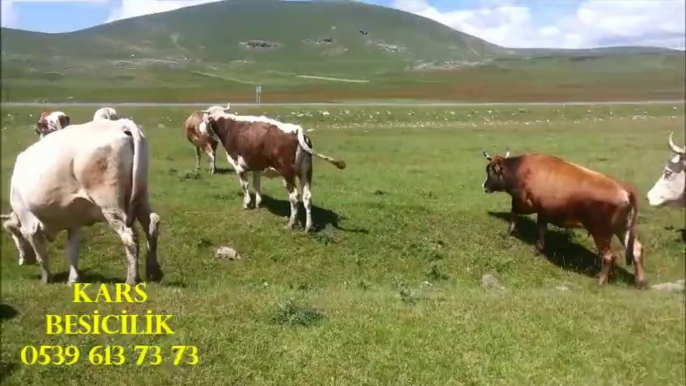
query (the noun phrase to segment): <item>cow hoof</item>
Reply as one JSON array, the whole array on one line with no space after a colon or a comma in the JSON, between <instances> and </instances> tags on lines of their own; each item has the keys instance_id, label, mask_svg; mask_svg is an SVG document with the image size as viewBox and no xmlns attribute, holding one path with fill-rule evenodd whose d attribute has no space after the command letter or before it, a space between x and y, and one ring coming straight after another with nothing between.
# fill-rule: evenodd
<instances>
[{"instance_id":1,"label":"cow hoof","mask_svg":"<svg viewBox=\"0 0 686 386\"><path fill-rule=\"evenodd\" d=\"M284 226L284 229L288 230L292 230L294 228L294 224L289 222L289 223Z\"/></svg>"},{"instance_id":2,"label":"cow hoof","mask_svg":"<svg viewBox=\"0 0 686 386\"><path fill-rule=\"evenodd\" d=\"M640 281L638 281L635 283L636 289L640 290L644 290L648 288L647 282L644 280Z\"/></svg>"}]
</instances>

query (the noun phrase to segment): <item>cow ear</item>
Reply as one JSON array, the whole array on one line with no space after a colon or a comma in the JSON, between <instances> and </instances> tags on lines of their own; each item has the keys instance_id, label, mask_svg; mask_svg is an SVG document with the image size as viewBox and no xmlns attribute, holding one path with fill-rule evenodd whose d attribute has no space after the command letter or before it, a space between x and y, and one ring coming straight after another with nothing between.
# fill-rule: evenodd
<instances>
[{"instance_id":1,"label":"cow ear","mask_svg":"<svg viewBox=\"0 0 686 386\"><path fill-rule=\"evenodd\" d=\"M62 128L64 128L70 125L70 119L67 115L63 115L59 117L60 126L61 124Z\"/></svg>"}]
</instances>

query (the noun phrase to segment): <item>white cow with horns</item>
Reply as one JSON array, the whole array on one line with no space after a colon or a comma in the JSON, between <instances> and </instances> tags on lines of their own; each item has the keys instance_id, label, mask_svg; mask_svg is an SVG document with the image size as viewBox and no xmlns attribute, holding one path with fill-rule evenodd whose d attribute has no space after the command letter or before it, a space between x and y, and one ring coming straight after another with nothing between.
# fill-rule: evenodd
<instances>
[{"instance_id":1,"label":"white cow with horns","mask_svg":"<svg viewBox=\"0 0 686 386\"><path fill-rule=\"evenodd\" d=\"M160 280L162 274L157 258L157 243L160 219L151 209L148 194L148 146L146 136L135 123L128 119L115 120L96 120L82 124L72 125L54 132L31 145L17 156L10 184L10 203L12 210L3 225L11 234L19 253L19 265L34 264L36 257L41 270L41 282L51 282L45 239L52 242L60 231L68 230L69 285L79 281L78 262L81 226L90 226L98 222L107 222L120 237L125 248L128 264L126 283L133 285L140 281L138 266L138 240L133 224L137 218L143 228L147 241L146 273L148 280Z\"/></svg>"},{"instance_id":2,"label":"white cow with horns","mask_svg":"<svg viewBox=\"0 0 686 386\"><path fill-rule=\"evenodd\" d=\"M686 185L686 148L681 148L674 144L672 139L673 133L670 133L669 140L669 148L675 154L665 166L662 174L658 180L647 194L647 198L649 205L657 207L664 206L669 206L682 207L686 206L686 199L685 195Z\"/></svg>"}]
</instances>

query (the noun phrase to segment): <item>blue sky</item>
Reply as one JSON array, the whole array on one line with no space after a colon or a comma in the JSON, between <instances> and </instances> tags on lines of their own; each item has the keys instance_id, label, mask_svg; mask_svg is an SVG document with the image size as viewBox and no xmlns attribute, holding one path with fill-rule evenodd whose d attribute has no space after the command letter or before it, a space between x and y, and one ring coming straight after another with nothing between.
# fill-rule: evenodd
<instances>
[{"instance_id":1,"label":"blue sky","mask_svg":"<svg viewBox=\"0 0 686 386\"><path fill-rule=\"evenodd\" d=\"M359 0L400 9L433 19L450 27L507 47L536 47L587 48L616 45L645 45L685 49L685 0ZM44 32L66 32L85 28L116 20L210 2L216 0L1 0L3 26Z\"/></svg>"}]
</instances>

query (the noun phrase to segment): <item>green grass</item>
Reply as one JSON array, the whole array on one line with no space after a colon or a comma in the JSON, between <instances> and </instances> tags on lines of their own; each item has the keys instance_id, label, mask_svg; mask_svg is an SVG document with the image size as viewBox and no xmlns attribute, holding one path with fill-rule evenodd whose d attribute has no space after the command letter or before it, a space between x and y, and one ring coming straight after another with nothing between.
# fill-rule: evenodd
<instances>
[{"instance_id":1,"label":"green grass","mask_svg":"<svg viewBox=\"0 0 686 386\"><path fill-rule=\"evenodd\" d=\"M395 9L350 1L239 1L233 0L202 5L129 19L69 33L47 34L2 28L2 101L203 102L228 98L234 101L253 101L255 84L263 85L263 102L304 101L310 102L355 99L405 99L508 102L545 101L683 100L685 75L685 52L664 49L627 47L591 50L520 50L504 48L452 29L435 21ZM245 48L241 42L262 40L280 44L279 48L258 50ZM302 78L298 74L327 78L364 79L369 83L343 83L324 79ZM384 50L387 44L403 48L398 53ZM330 44L310 44L324 38L332 39Z\"/></svg>"},{"instance_id":2,"label":"green grass","mask_svg":"<svg viewBox=\"0 0 686 386\"><path fill-rule=\"evenodd\" d=\"M594 275L599 268L592 241L584 231L564 232L550 226L547 257L534 257L531 242L534 232L532 220L521 219L522 240L506 235L507 223L496 214L510 211L506 194L486 195L481 189L486 167L481 151L485 145L492 154L508 148L515 154L536 150L555 154L637 185L641 195L638 229L645 252L645 267L650 285L684 278L684 244L673 229L683 226L683 210L650 208L643 198L668 158L667 134L674 130L676 143L683 143L684 106L598 107L534 108L239 108L239 113L266 114L315 130L309 133L316 150L345 160L349 167L342 171L316 160L313 186L314 222L324 228L311 235L283 229L287 197L280 180L262 181L266 207L243 212L238 181L234 174L208 175L205 156L200 173L194 173L194 155L182 132L182 122L192 109L164 108L121 108L120 115L129 115L142 125L150 142L151 160L149 178L152 203L161 217L160 258L166 275L162 283L149 285L147 304L72 304L72 292L63 281L43 287L36 266L18 267L14 245L5 231L2 236L2 351L6 385L104 384L283 385L683 385L686 380L684 294L634 290L632 270L618 258L616 278L606 287L597 288ZM169 321L175 336L46 336L45 314L119 313L122 309L141 314L147 310L175 316ZM84 230L80 266L83 276L96 282L125 279L125 258L120 241L110 229L100 224ZM16 154L35 140L32 125L40 111L34 107L2 110L2 213L7 213L8 183ZM98 344L158 345L163 349L165 364L136 366L130 353L123 367L88 365L87 350ZM82 358L74 366L26 366L19 362L19 351L26 344L71 344L81 346ZM169 348L178 344L196 345L201 361L195 366L172 366ZM49 246L52 272L65 276L64 234ZM244 258L233 262L213 257L217 246L233 245ZM93 108L63 108L76 123L90 118ZM482 275L491 273L505 288L505 292L480 286ZM225 157L219 156L218 167L227 168Z\"/></svg>"}]
</instances>

